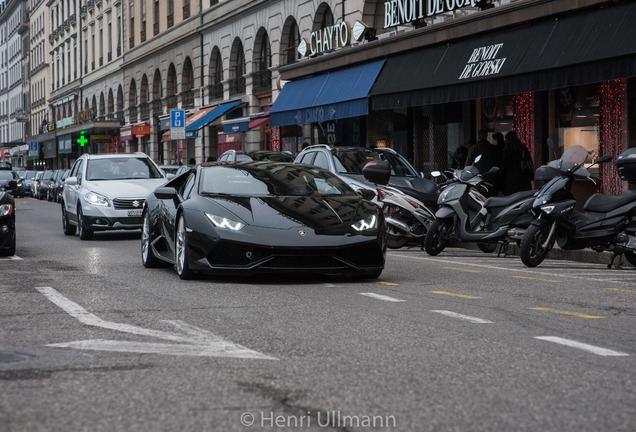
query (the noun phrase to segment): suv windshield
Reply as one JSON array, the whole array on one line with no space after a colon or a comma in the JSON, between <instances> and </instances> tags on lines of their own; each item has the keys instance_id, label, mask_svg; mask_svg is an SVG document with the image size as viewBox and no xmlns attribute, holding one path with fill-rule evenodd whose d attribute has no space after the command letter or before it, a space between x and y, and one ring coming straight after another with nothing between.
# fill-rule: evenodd
<instances>
[{"instance_id":1,"label":"suv windshield","mask_svg":"<svg viewBox=\"0 0 636 432\"><path fill-rule=\"evenodd\" d=\"M0 180L12 180L15 178L13 172L8 170L0 170Z\"/></svg>"},{"instance_id":2,"label":"suv windshield","mask_svg":"<svg viewBox=\"0 0 636 432\"><path fill-rule=\"evenodd\" d=\"M151 163L149 159L144 157L136 158L132 157L128 158L115 157L111 158L89 159L86 174L86 179L90 181L109 180L138 179L155 179L164 177L158 169Z\"/></svg>"},{"instance_id":3,"label":"suv windshield","mask_svg":"<svg viewBox=\"0 0 636 432\"><path fill-rule=\"evenodd\" d=\"M202 171L201 193L215 195L231 195L266 196L270 195L281 196L306 196L315 194L332 196L349 195L355 193L336 176L326 171L321 169L296 165L281 164L263 169L252 166L235 165L204 167Z\"/></svg>"},{"instance_id":4,"label":"suv windshield","mask_svg":"<svg viewBox=\"0 0 636 432\"><path fill-rule=\"evenodd\" d=\"M418 177L415 171L402 157L397 154L381 150L360 148L362 149L340 148L332 148L332 152L339 173L362 174L362 169L366 164L372 160L379 160L386 161L391 165L391 176Z\"/></svg>"}]
</instances>

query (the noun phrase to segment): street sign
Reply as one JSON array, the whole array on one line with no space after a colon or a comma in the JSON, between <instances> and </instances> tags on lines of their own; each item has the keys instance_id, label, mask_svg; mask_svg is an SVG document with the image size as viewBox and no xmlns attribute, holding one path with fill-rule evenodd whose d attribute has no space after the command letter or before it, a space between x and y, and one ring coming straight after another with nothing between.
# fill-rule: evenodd
<instances>
[{"instance_id":1,"label":"street sign","mask_svg":"<svg viewBox=\"0 0 636 432\"><path fill-rule=\"evenodd\" d=\"M171 110L170 115L170 135L171 139L186 139L185 122L185 110Z\"/></svg>"}]
</instances>

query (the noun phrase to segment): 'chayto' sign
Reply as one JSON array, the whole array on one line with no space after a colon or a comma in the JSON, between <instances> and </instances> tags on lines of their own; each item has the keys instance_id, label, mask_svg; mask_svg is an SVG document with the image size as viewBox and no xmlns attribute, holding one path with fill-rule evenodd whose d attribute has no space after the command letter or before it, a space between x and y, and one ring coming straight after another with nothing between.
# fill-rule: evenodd
<instances>
[{"instance_id":1,"label":"'chayto' sign","mask_svg":"<svg viewBox=\"0 0 636 432\"><path fill-rule=\"evenodd\" d=\"M344 22L321 29L312 32L309 39L302 39L297 49L301 57L310 56L329 51L349 45L351 42L351 28L348 22Z\"/></svg>"},{"instance_id":2,"label":"'chayto' sign","mask_svg":"<svg viewBox=\"0 0 636 432\"><path fill-rule=\"evenodd\" d=\"M475 7L478 0L391 0L384 3L385 8L385 13L384 28L394 27L453 10L468 6Z\"/></svg>"}]
</instances>

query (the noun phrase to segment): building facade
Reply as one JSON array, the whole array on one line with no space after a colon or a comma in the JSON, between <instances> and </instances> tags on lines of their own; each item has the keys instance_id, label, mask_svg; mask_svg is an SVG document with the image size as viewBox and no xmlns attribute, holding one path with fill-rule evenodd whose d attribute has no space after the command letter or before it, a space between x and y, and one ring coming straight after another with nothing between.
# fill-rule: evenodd
<instances>
[{"instance_id":1,"label":"building facade","mask_svg":"<svg viewBox=\"0 0 636 432\"><path fill-rule=\"evenodd\" d=\"M515 130L532 152L537 166L553 157L545 144L550 137L561 152L576 143L588 146L592 159L607 152L614 154L634 145L633 111L636 69L636 37L629 20L636 19L634 2L595 0L454 0L436 2L420 0L311 0L291 1L205 0L198 2L182 0L49 0L50 98L48 102L49 124L53 124L57 167L68 166L81 152L145 152L161 163L201 162L228 149L254 150L263 149L298 151L303 143L331 143L393 147L423 172L448 168L455 149L473 144L480 128L492 133ZM185 135L171 134L171 111L185 111ZM608 191L617 191L623 186L615 181L602 186Z\"/></svg>"}]
</instances>

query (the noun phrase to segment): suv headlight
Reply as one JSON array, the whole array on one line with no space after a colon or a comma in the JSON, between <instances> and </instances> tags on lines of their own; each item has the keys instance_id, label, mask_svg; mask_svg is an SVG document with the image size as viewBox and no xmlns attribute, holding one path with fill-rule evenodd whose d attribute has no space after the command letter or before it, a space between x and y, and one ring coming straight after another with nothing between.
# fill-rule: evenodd
<instances>
[{"instance_id":1,"label":"suv headlight","mask_svg":"<svg viewBox=\"0 0 636 432\"><path fill-rule=\"evenodd\" d=\"M218 228L227 229L234 231L240 230L244 225L243 223L239 222L233 220L208 213L205 213L207 218L211 221L214 226Z\"/></svg>"},{"instance_id":2,"label":"suv headlight","mask_svg":"<svg viewBox=\"0 0 636 432\"><path fill-rule=\"evenodd\" d=\"M10 204L4 204L0 205L0 216L5 216L10 214L12 210L12 205Z\"/></svg>"},{"instance_id":3,"label":"suv headlight","mask_svg":"<svg viewBox=\"0 0 636 432\"><path fill-rule=\"evenodd\" d=\"M89 204L96 206L100 206L105 207L109 206L109 202L108 198L102 195L92 192L87 192L83 197L85 201Z\"/></svg>"},{"instance_id":4,"label":"suv headlight","mask_svg":"<svg viewBox=\"0 0 636 432\"><path fill-rule=\"evenodd\" d=\"M362 220L356 222L351 225L353 229L359 232L376 229L377 225L378 219L376 215L372 215Z\"/></svg>"}]
</instances>

